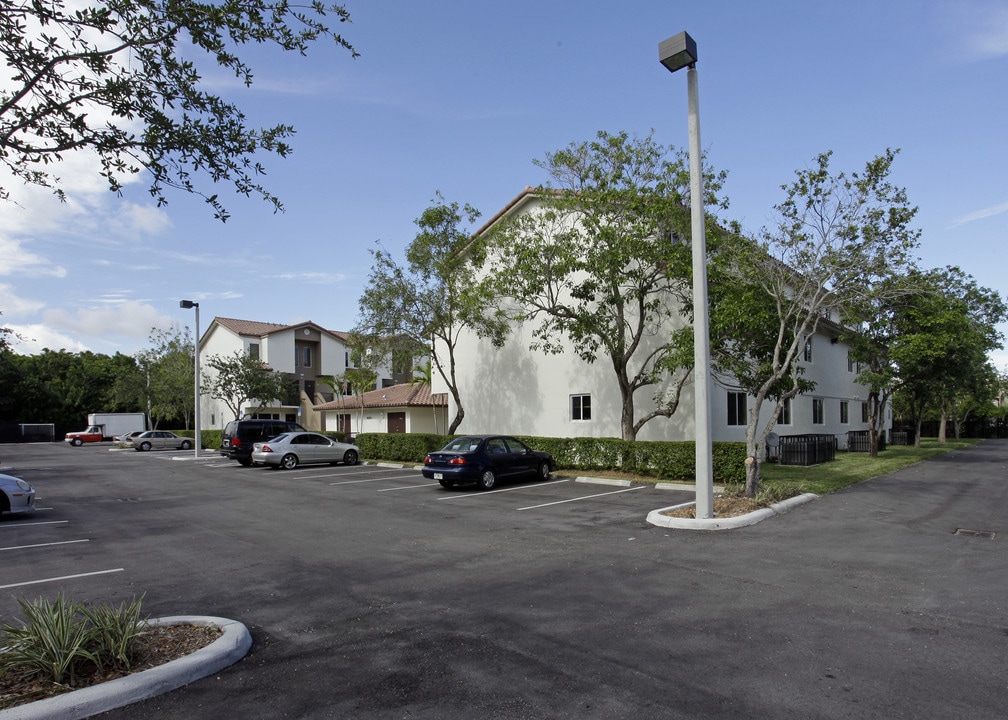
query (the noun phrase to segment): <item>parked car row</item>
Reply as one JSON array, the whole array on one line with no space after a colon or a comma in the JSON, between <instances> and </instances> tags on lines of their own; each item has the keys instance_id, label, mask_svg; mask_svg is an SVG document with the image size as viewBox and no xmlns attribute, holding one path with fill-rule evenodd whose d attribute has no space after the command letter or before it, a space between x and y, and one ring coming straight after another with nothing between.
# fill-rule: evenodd
<instances>
[{"instance_id":1,"label":"parked car row","mask_svg":"<svg viewBox=\"0 0 1008 720\"><path fill-rule=\"evenodd\" d=\"M485 434L462 436L454 439L439 451L427 453L421 473L425 478L435 480L445 489L468 483L489 491L501 480L532 478L547 480L555 467L554 458L548 453L535 450L516 438L508 435ZM337 464L356 465L361 457L359 447L351 443L337 441L320 433L309 431L296 422L273 419L250 419L228 422L223 431L219 454L244 466L261 465L275 468L290 469L309 464ZM168 431L148 431L125 435L119 440L130 443L138 451L166 448L186 450L192 448L192 441Z\"/></svg>"}]
</instances>

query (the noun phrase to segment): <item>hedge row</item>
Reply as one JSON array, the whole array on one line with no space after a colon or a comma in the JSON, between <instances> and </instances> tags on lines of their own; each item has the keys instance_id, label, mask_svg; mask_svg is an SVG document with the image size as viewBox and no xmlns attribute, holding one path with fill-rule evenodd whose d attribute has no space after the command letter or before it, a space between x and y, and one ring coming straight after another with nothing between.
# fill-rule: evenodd
<instances>
[{"instance_id":1,"label":"hedge row","mask_svg":"<svg viewBox=\"0 0 1008 720\"><path fill-rule=\"evenodd\" d=\"M521 440L535 449L551 453L558 469L601 471L617 471L668 480L695 481L695 446L693 442L629 441L613 438L552 438L517 436ZM363 458L420 463L427 453L444 447L454 437L434 434L406 434L364 433L355 438ZM745 447L743 443L715 442L712 449L714 481L722 484L745 482Z\"/></svg>"}]
</instances>

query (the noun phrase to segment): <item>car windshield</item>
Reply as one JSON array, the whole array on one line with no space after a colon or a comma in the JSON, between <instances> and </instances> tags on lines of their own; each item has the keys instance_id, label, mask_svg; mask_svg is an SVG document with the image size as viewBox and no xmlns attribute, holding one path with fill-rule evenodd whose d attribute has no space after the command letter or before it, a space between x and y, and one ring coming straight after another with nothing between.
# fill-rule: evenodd
<instances>
[{"instance_id":1,"label":"car windshield","mask_svg":"<svg viewBox=\"0 0 1008 720\"><path fill-rule=\"evenodd\" d=\"M476 451L481 441L481 438L471 437L461 437L454 440L442 449L445 451L452 452L472 452Z\"/></svg>"}]
</instances>

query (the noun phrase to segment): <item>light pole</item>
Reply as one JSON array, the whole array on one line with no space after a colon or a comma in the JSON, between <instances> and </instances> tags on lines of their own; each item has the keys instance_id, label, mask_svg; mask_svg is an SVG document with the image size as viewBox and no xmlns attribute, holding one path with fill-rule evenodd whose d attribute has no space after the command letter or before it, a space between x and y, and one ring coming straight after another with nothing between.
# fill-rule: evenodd
<instances>
[{"instance_id":1,"label":"light pole","mask_svg":"<svg viewBox=\"0 0 1008 720\"><path fill-rule=\"evenodd\" d=\"M200 325L199 320L199 303L188 300L181 300L179 304L180 308L186 309L195 308L195 316L194 355L194 419L195 431L194 456L198 459L201 445L200 410L200 381L199 343L200 339L199 330Z\"/></svg>"},{"instance_id":2,"label":"light pole","mask_svg":"<svg viewBox=\"0 0 1008 720\"><path fill-rule=\"evenodd\" d=\"M713 518L713 478L709 386L710 366L710 349L703 184L699 120L698 82L696 69L697 53L696 43L685 31L659 43L659 60L671 73L687 66L689 147L691 190L692 249L694 328L695 445L696 449L696 518Z\"/></svg>"}]
</instances>

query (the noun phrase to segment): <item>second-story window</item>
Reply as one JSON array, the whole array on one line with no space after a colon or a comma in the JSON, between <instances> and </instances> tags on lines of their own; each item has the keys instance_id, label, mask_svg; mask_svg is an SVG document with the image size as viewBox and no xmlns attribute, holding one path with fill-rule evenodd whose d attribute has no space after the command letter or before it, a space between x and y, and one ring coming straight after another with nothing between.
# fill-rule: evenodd
<instances>
[{"instance_id":1,"label":"second-story window","mask_svg":"<svg viewBox=\"0 0 1008 720\"><path fill-rule=\"evenodd\" d=\"M248 355L252 358L259 359L260 355L260 348L259 343L249 343L248 350Z\"/></svg>"},{"instance_id":2,"label":"second-story window","mask_svg":"<svg viewBox=\"0 0 1008 720\"><path fill-rule=\"evenodd\" d=\"M584 395L571 395L571 419L577 421L577 420L586 421L591 419L591 397L589 393Z\"/></svg>"},{"instance_id":3,"label":"second-story window","mask_svg":"<svg viewBox=\"0 0 1008 720\"><path fill-rule=\"evenodd\" d=\"M812 338L810 337L806 339L803 357L805 362L812 362Z\"/></svg>"}]
</instances>

